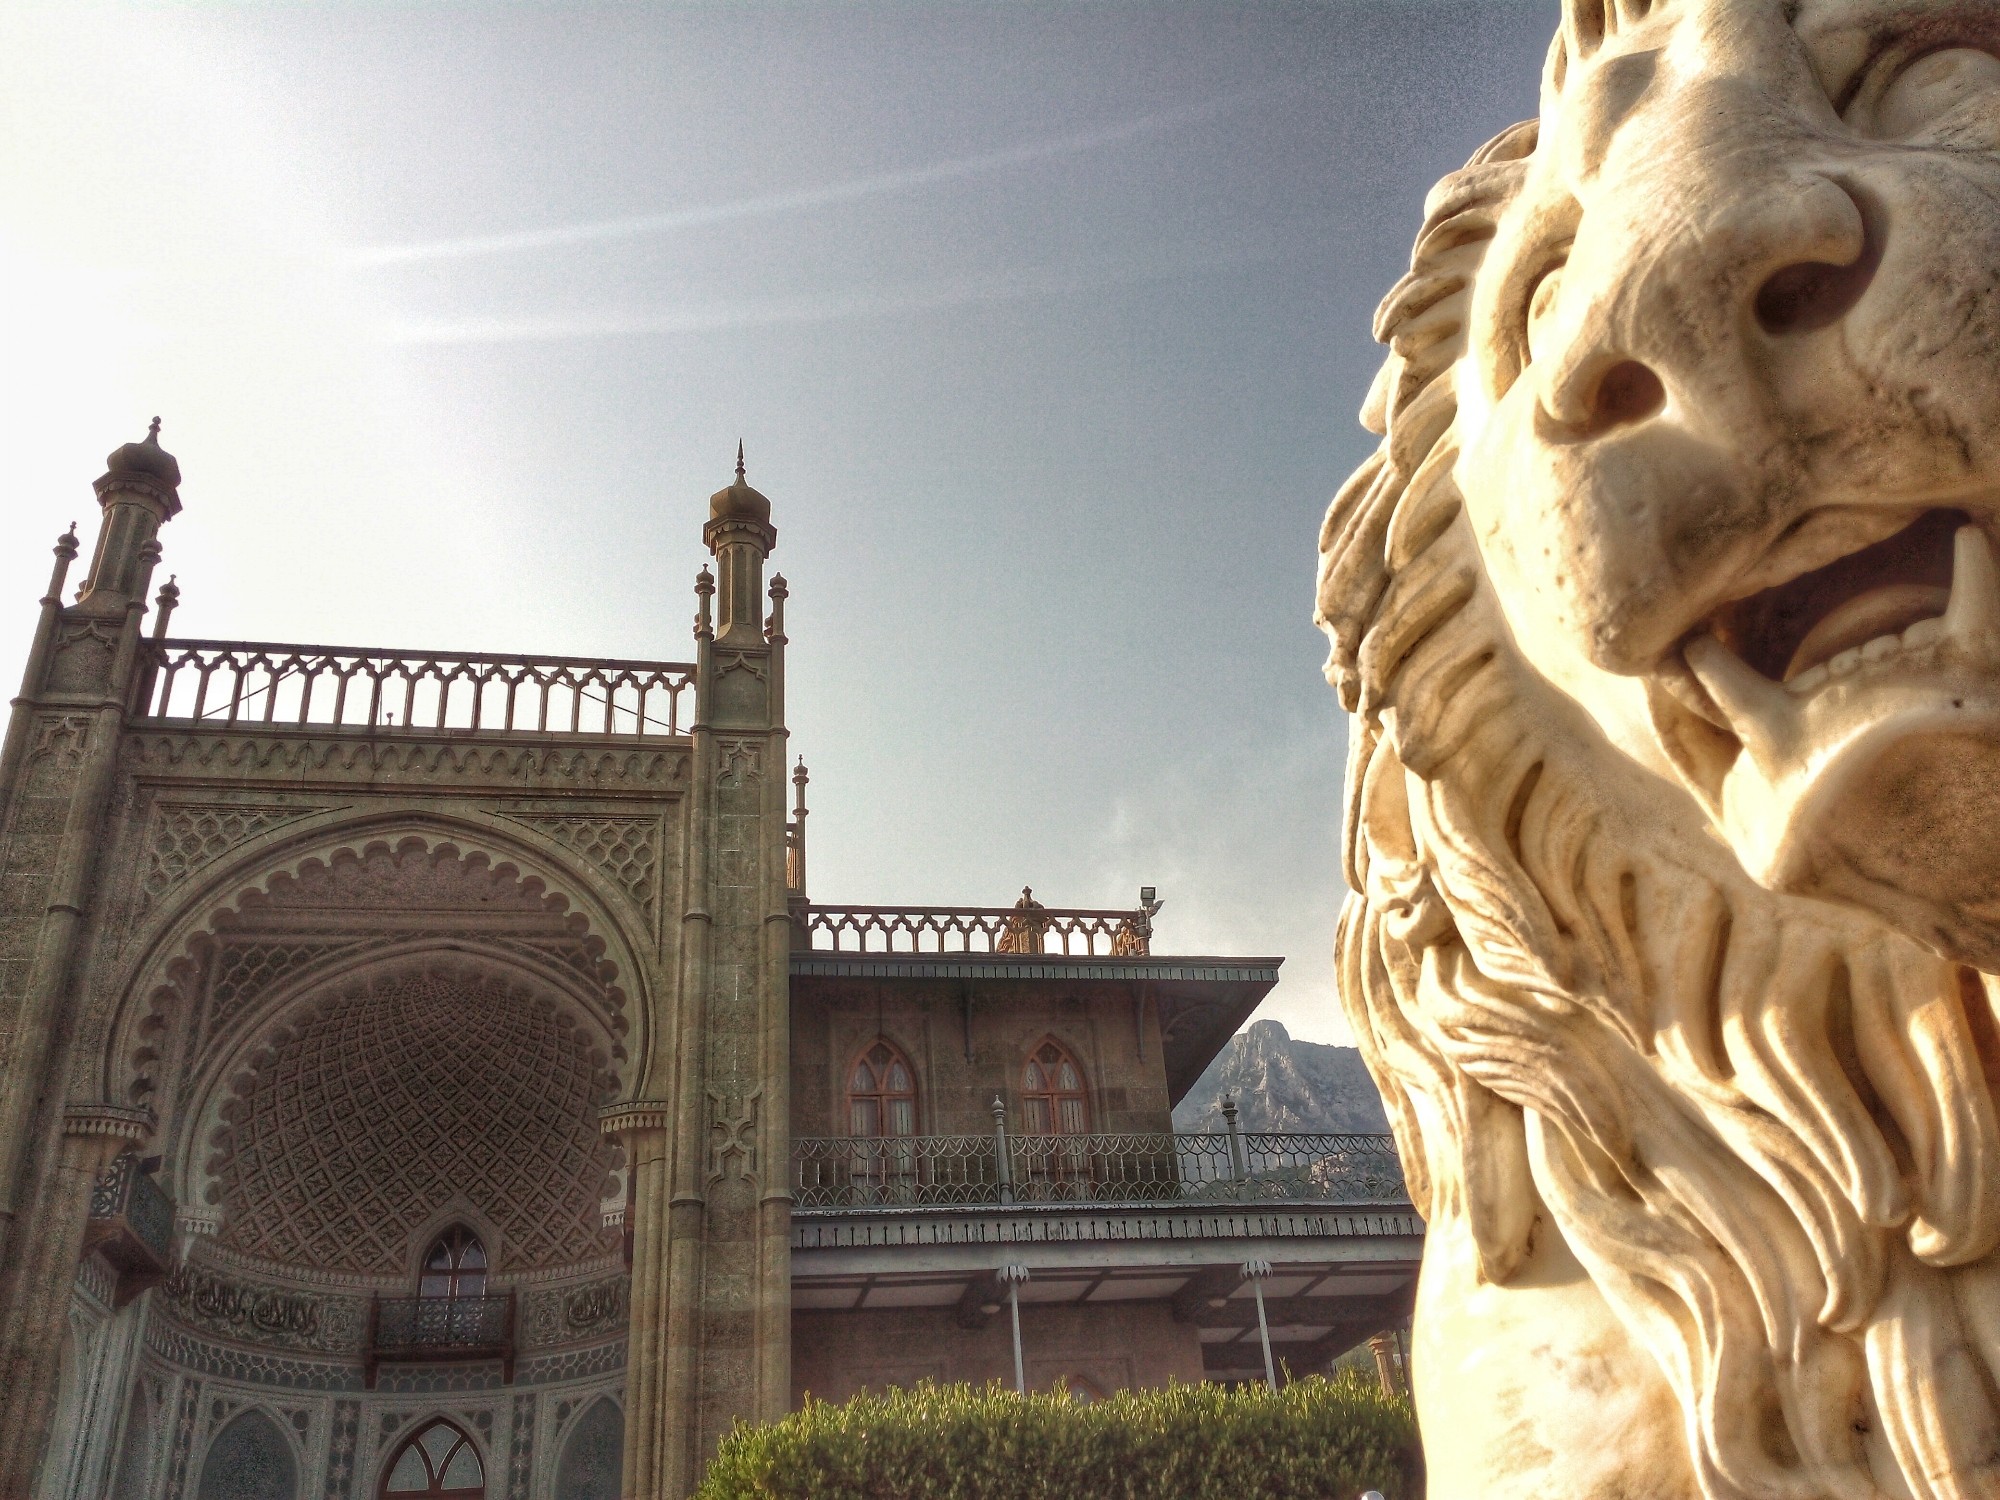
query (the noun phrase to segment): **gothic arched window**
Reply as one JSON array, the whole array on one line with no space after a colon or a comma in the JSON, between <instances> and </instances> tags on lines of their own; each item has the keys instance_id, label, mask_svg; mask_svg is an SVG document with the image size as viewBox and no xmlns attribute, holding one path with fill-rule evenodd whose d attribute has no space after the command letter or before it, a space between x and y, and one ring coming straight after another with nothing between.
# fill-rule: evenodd
<instances>
[{"instance_id":1,"label":"gothic arched window","mask_svg":"<svg viewBox=\"0 0 2000 1500\"><path fill-rule=\"evenodd\" d=\"M386 1500L480 1500L485 1494L483 1466L469 1435L442 1417L431 1422L407 1439L387 1470L379 1493Z\"/></svg>"},{"instance_id":2,"label":"gothic arched window","mask_svg":"<svg viewBox=\"0 0 2000 1500\"><path fill-rule=\"evenodd\" d=\"M477 1235L463 1225L454 1224L443 1231L432 1244L424 1259L419 1282L419 1296L428 1299L473 1298L483 1296L488 1265L486 1252Z\"/></svg>"},{"instance_id":3,"label":"gothic arched window","mask_svg":"<svg viewBox=\"0 0 2000 1500\"><path fill-rule=\"evenodd\" d=\"M877 1039L855 1062L848 1079L849 1135L862 1138L905 1137L917 1134L916 1094L913 1071L903 1053L886 1039Z\"/></svg>"},{"instance_id":4,"label":"gothic arched window","mask_svg":"<svg viewBox=\"0 0 2000 1500\"><path fill-rule=\"evenodd\" d=\"M1066 1048L1052 1038L1046 1038L1031 1053L1022 1073L1023 1132L1030 1135L1085 1134L1090 1130L1089 1106L1081 1068Z\"/></svg>"}]
</instances>

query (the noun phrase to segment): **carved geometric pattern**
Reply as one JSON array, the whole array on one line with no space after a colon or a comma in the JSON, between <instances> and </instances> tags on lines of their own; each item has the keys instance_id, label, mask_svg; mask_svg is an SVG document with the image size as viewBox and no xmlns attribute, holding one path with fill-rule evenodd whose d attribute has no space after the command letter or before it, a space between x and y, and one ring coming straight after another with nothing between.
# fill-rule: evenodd
<instances>
[{"instance_id":1,"label":"carved geometric pattern","mask_svg":"<svg viewBox=\"0 0 2000 1500\"><path fill-rule=\"evenodd\" d=\"M148 1319L145 1336L148 1352L163 1364L188 1376L207 1376L253 1386L278 1387L293 1392L354 1394L365 1387L359 1358L315 1358L273 1353L207 1338L166 1319ZM624 1374L628 1346L623 1338L520 1360L513 1383L516 1388L563 1384ZM381 1373L377 1391L409 1393L504 1389L503 1373L499 1361L433 1366L410 1366L395 1374L387 1367ZM197 1423L196 1380L185 1379L187 1435L191 1443ZM384 1421L401 1421L411 1413L384 1415Z\"/></svg>"},{"instance_id":2,"label":"carved geometric pattern","mask_svg":"<svg viewBox=\"0 0 2000 1500\"><path fill-rule=\"evenodd\" d=\"M353 1492L357 1452L360 1412L360 1402L342 1399L334 1402L325 1483L323 1494L324 1500L349 1500Z\"/></svg>"},{"instance_id":3,"label":"carved geometric pattern","mask_svg":"<svg viewBox=\"0 0 2000 1500\"><path fill-rule=\"evenodd\" d=\"M506 1500L529 1500L533 1475L533 1455L537 1398L532 1394L521 1394L514 1397L511 1416Z\"/></svg>"},{"instance_id":4,"label":"carved geometric pattern","mask_svg":"<svg viewBox=\"0 0 2000 1500\"><path fill-rule=\"evenodd\" d=\"M436 960L349 984L308 1007L263 1049L223 1110L225 1124L216 1133L223 1245L268 1261L381 1276L408 1273L413 1236L457 1199L468 1202L500 1232L496 1270L574 1264L606 1253L600 1210L612 1159L595 1125L596 1106L610 1098L616 1080L572 1018L524 986L470 967Z\"/></svg>"},{"instance_id":5,"label":"carved geometric pattern","mask_svg":"<svg viewBox=\"0 0 2000 1500\"><path fill-rule=\"evenodd\" d=\"M226 1027L249 1003L278 982L325 957L366 945L364 940L341 941L257 941L228 944L217 961L211 986L207 1032L212 1035Z\"/></svg>"},{"instance_id":6,"label":"carved geometric pattern","mask_svg":"<svg viewBox=\"0 0 2000 1500\"><path fill-rule=\"evenodd\" d=\"M138 903L142 912L183 879L239 845L274 827L306 817L321 810L315 807L185 803L161 803L155 814Z\"/></svg>"},{"instance_id":7,"label":"carved geometric pattern","mask_svg":"<svg viewBox=\"0 0 2000 1500\"><path fill-rule=\"evenodd\" d=\"M642 910L651 915L655 893L656 844L659 824L657 819L580 815L519 815L512 819L541 832L588 860L629 894Z\"/></svg>"},{"instance_id":8,"label":"carved geometric pattern","mask_svg":"<svg viewBox=\"0 0 2000 1500\"><path fill-rule=\"evenodd\" d=\"M711 1185L731 1175L733 1162L733 1175L756 1184L758 1165L755 1133L761 1095L761 1087L744 1094L731 1094L715 1089L709 1089L710 1111L707 1180Z\"/></svg>"},{"instance_id":9,"label":"carved geometric pattern","mask_svg":"<svg viewBox=\"0 0 2000 1500\"><path fill-rule=\"evenodd\" d=\"M281 1387L294 1392L359 1392L365 1387L359 1359L317 1359L271 1353L245 1346L214 1341L191 1332L167 1318L149 1318L146 1327L147 1349L165 1363L179 1370L244 1384Z\"/></svg>"},{"instance_id":10,"label":"carved geometric pattern","mask_svg":"<svg viewBox=\"0 0 2000 1500\"><path fill-rule=\"evenodd\" d=\"M360 856L342 852L326 863L310 862L294 875L272 880L264 901L273 910L377 907L405 913L426 910L473 908L482 912L546 912L561 905L561 899L494 867L478 857L463 857L441 848L392 850L375 846Z\"/></svg>"},{"instance_id":11,"label":"carved geometric pattern","mask_svg":"<svg viewBox=\"0 0 2000 1500\"><path fill-rule=\"evenodd\" d=\"M616 974L615 966L602 959L591 944L564 934L543 934L530 937L520 937L504 934L481 934L481 940L496 948L522 954L576 975L591 993L604 994L607 1009L614 1012L623 1010L623 995L614 989L606 993L607 987ZM620 1016L613 1025L622 1032L625 1024Z\"/></svg>"},{"instance_id":12,"label":"carved geometric pattern","mask_svg":"<svg viewBox=\"0 0 2000 1500\"><path fill-rule=\"evenodd\" d=\"M354 738L281 738L244 732L190 734L140 730L131 736L135 754L144 763L188 772L223 771L236 777L281 777L307 771L369 783L388 773L416 782L572 787L580 783L656 783L686 779L688 758L683 750L565 749L506 746L483 747L423 740L403 744Z\"/></svg>"},{"instance_id":13,"label":"carved geometric pattern","mask_svg":"<svg viewBox=\"0 0 2000 1500\"><path fill-rule=\"evenodd\" d=\"M763 778L763 745L758 741L746 739L723 739L718 742L718 782L726 786L741 786L750 782L761 782Z\"/></svg>"},{"instance_id":14,"label":"carved geometric pattern","mask_svg":"<svg viewBox=\"0 0 2000 1500\"><path fill-rule=\"evenodd\" d=\"M31 759L53 758L70 767L78 765L88 744L92 725L90 715L48 716L37 725L37 736Z\"/></svg>"},{"instance_id":15,"label":"carved geometric pattern","mask_svg":"<svg viewBox=\"0 0 2000 1500\"><path fill-rule=\"evenodd\" d=\"M174 1420L168 1468L163 1491L166 1500L180 1500L185 1492L200 1402L201 1384L198 1379L184 1378Z\"/></svg>"}]
</instances>

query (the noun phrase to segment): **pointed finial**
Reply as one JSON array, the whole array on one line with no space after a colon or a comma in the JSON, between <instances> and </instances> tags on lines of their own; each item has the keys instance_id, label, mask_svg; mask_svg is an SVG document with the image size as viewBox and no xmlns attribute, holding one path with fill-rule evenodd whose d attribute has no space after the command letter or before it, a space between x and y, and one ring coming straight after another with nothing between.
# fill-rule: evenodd
<instances>
[{"instance_id":1,"label":"pointed finial","mask_svg":"<svg viewBox=\"0 0 2000 1500\"><path fill-rule=\"evenodd\" d=\"M156 415L151 420L146 440L157 447L162 418Z\"/></svg>"},{"instance_id":2,"label":"pointed finial","mask_svg":"<svg viewBox=\"0 0 2000 1500\"><path fill-rule=\"evenodd\" d=\"M176 574L171 576L160 589L156 597L156 610L153 634L155 640L165 639L170 619L176 608L180 596Z\"/></svg>"},{"instance_id":3,"label":"pointed finial","mask_svg":"<svg viewBox=\"0 0 2000 1500\"><path fill-rule=\"evenodd\" d=\"M71 539L75 539L77 535L77 522L73 520L69 525L66 535Z\"/></svg>"},{"instance_id":4,"label":"pointed finial","mask_svg":"<svg viewBox=\"0 0 2000 1500\"><path fill-rule=\"evenodd\" d=\"M745 462L743 441L739 438L739 445L735 469L736 477L739 482L745 481Z\"/></svg>"}]
</instances>

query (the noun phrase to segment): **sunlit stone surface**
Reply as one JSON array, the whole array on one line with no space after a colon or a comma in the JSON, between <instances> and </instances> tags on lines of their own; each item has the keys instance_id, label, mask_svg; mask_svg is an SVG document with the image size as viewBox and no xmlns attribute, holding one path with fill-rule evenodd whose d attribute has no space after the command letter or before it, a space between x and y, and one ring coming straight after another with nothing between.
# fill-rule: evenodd
<instances>
[{"instance_id":1,"label":"sunlit stone surface","mask_svg":"<svg viewBox=\"0 0 2000 1500\"><path fill-rule=\"evenodd\" d=\"M1389 294L1376 329L1393 350L1363 414L1384 442L1333 503L1322 540L1321 617L1334 643L1329 672L1353 721L1341 958L1345 1001L1399 1133L1414 1195L1432 1223L1416 1322L1417 1385L1435 1497L1962 1497L2000 1492L2000 1198L1993 971L2000 970L2000 381L2000 7L1851 0L1567 0L1536 121L1508 130L1434 190L1410 275Z\"/></svg>"}]
</instances>

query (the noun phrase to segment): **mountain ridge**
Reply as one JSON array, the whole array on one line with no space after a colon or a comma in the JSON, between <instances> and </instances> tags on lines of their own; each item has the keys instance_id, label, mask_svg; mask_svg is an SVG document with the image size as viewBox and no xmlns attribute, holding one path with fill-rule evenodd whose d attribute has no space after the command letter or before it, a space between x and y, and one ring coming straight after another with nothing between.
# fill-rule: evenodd
<instances>
[{"instance_id":1,"label":"mountain ridge","mask_svg":"<svg viewBox=\"0 0 2000 1500\"><path fill-rule=\"evenodd\" d=\"M1357 1048L1295 1040L1281 1022L1264 1018L1231 1038L1173 1111L1174 1129L1185 1132L1220 1131L1226 1128L1219 1104L1225 1095L1235 1098L1240 1129L1256 1132L1325 1132L1386 1133L1389 1127L1382 1102Z\"/></svg>"}]
</instances>

